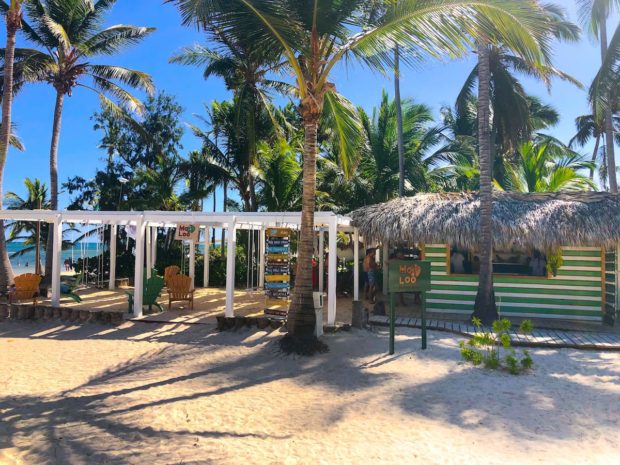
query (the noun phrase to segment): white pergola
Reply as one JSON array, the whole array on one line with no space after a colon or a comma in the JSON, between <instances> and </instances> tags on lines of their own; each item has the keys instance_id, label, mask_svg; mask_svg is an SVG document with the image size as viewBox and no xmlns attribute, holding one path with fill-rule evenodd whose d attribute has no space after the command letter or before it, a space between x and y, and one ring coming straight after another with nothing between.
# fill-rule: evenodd
<instances>
[{"instance_id":1,"label":"white pergola","mask_svg":"<svg viewBox=\"0 0 620 465\"><path fill-rule=\"evenodd\" d=\"M301 223L301 212L259 212L255 213L239 212L214 213L208 212L114 211L109 212L95 211L5 210L0 210L0 220L37 221L49 223L54 232L53 255L53 268L51 286L51 300L54 307L59 306L63 224L109 225L111 230L109 288L114 290L116 278L116 236L118 226L135 226L136 232L134 283L134 317L140 317L143 313L143 281L145 269L148 277L155 262L157 227L175 227L179 224L199 225L204 231L204 241L207 246L211 228L227 229L226 266L226 299L225 316L234 317L236 231L242 229L260 230L259 271L259 287L264 286L264 263L265 230L271 227L298 227ZM324 234L328 232L328 279L327 288L328 324L335 325L336 311L337 251L337 231L352 232L354 244L358 244L360 239L357 229L352 227L349 218L329 212L315 212L315 229L319 237L319 250L324 250ZM354 245L354 301L359 300L359 247ZM319 292L324 293L324 262L323 253L319 253ZM190 247L189 274L193 279L195 275L195 247ZM208 287L209 275L208 246L205 249L204 284Z\"/></svg>"}]
</instances>

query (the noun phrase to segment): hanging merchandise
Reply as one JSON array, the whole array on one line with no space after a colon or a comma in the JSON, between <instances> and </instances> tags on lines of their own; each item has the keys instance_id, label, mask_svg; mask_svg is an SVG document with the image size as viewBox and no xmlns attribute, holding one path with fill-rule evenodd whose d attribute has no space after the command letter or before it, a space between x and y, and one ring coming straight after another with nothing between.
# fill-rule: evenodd
<instances>
[{"instance_id":1,"label":"hanging merchandise","mask_svg":"<svg viewBox=\"0 0 620 465\"><path fill-rule=\"evenodd\" d=\"M290 256L290 241L292 234L291 229L285 228L268 228L266 231L266 256L265 279L265 287L266 301L264 314L267 315L283 317L287 316L290 303L290 266L289 262Z\"/></svg>"}]
</instances>

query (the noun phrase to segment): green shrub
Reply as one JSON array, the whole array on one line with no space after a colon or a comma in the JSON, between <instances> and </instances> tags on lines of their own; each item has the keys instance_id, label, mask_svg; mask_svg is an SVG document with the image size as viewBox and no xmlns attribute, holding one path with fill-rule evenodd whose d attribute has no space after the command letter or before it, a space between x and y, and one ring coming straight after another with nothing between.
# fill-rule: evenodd
<instances>
[{"instance_id":1,"label":"green shrub","mask_svg":"<svg viewBox=\"0 0 620 465\"><path fill-rule=\"evenodd\" d=\"M471 319L477 331L468 342L461 341L459 345L462 358L476 366L481 364L490 369L503 369L512 374L516 375L532 368L533 364L529 351L523 350L520 355L512 346L511 338L509 333L512 327L510 320L504 318L493 322L491 332L484 331L480 320L476 318ZM533 328L531 320L524 320L519 326L518 331L523 334L529 334ZM505 354L502 358L502 352Z\"/></svg>"}]
</instances>

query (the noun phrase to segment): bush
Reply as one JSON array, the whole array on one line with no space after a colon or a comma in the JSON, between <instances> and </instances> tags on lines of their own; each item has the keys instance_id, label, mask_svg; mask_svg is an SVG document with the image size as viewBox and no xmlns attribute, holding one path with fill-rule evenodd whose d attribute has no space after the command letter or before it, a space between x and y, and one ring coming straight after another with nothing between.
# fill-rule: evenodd
<instances>
[{"instance_id":1,"label":"bush","mask_svg":"<svg viewBox=\"0 0 620 465\"><path fill-rule=\"evenodd\" d=\"M509 332L512 326L510 320L503 318L493 323L491 332L485 332L479 319L473 317L472 321L478 332L468 341L460 341L461 357L476 366L483 364L488 369L504 369L510 373L516 375L532 368L533 364L529 351L525 350L519 353L513 348ZM524 320L519 327L518 331L523 334L531 333L533 326L531 320ZM502 352L505 354L502 359Z\"/></svg>"}]
</instances>

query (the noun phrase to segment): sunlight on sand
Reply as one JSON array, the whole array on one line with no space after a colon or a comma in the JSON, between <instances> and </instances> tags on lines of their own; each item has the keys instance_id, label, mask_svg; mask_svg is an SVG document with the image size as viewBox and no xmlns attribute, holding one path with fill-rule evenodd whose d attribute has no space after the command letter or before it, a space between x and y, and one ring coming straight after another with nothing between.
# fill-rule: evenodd
<instances>
[{"instance_id":1,"label":"sunlight on sand","mask_svg":"<svg viewBox=\"0 0 620 465\"><path fill-rule=\"evenodd\" d=\"M387 334L356 330L324 337L331 352L309 359L282 356L275 347L279 332L248 331L217 333L208 325L126 323L113 329L95 324L65 327L51 322L7 322L0 325L0 351L4 354L0 398L0 463L49 464L326 464L424 464L496 463L506 464L541 463L615 463L620 412L620 354L565 350L532 350L536 366L532 373L518 377L471 367L460 361L457 336L429 331L429 350L421 352L419 331L399 329L395 356L386 355Z\"/></svg>"}]
</instances>

